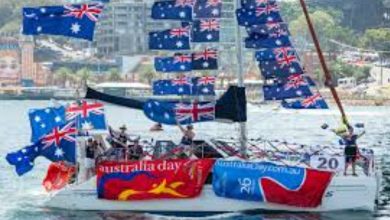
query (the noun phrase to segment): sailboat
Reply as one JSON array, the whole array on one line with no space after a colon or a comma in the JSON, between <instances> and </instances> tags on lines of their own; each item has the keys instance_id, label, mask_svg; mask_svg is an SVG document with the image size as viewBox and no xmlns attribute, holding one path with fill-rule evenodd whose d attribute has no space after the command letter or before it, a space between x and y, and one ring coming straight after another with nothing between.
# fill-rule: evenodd
<instances>
[{"instance_id":1,"label":"sailboat","mask_svg":"<svg viewBox=\"0 0 390 220\"><path fill-rule=\"evenodd\" d=\"M357 168L358 177L343 175L344 167L343 149L336 147L326 147L314 149L308 146L257 139L255 146L248 146L246 126L246 107L243 71L241 32L236 24L236 52L238 63L237 77L238 81L237 87L231 87L211 108L207 102L205 107L215 112L215 118L240 123L240 137L238 141L220 139L194 140L192 157L175 156L176 145L171 141L163 140L143 141L138 139L130 140L131 146L148 145L149 150L144 149L144 157L131 160L123 159L119 160L111 155L105 155L97 161L97 177L86 177L87 168L85 162L85 151L87 139L92 137L108 148L112 147L115 132L103 132L88 130L87 135L77 137L77 151L78 171L76 175L75 182L51 194L46 204L47 207L74 210L125 210L137 212L162 213L205 213L240 212L268 210L323 212L345 210L360 210L373 211L378 194L380 176L374 164L374 155L371 149L360 149L366 163ZM171 113L177 116L177 111L168 111L172 104L151 100L144 103L139 101L105 94L89 88L86 99L96 99L145 111L146 116L150 119L168 124L174 124ZM264 13L267 20L270 14L278 14L276 2L272 0L258 0L252 2L258 6L251 9L251 1L236 2L238 18L246 13L250 18L250 22L256 22ZM348 123L347 117L333 85L312 26L304 1L300 0L322 64L325 72L328 85L341 112L343 122ZM192 11L192 2L179 1L179 5ZM185 28L175 29L175 36L185 36ZM186 47L186 43L180 42L166 47ZM205 1L212 7L218 6L221 1ZM316 103L318 96L313 98L307 94L305 99L312 98L307 103ZM294 102L286 102L285 107L290 108L298 107ZM189 123L198 119L199 114L194 118L183 118ZM165 47L161 42L152 46ZM157 2L160 8L164 2ZM178 12L177 16L187 18ZM197 100L193 105L202 103ZM247 27L246 21L240 20ZM206 120L210 116L207 111ZM157 117L158 112L163 117Z\"/></svg>"}]
</instances>

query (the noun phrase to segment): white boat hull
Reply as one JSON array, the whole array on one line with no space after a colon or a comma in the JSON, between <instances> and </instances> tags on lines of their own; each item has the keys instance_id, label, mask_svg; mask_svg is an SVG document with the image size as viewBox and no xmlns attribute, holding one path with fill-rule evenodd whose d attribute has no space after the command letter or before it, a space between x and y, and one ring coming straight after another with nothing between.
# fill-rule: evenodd
<instances>
[{"instance_id":1,"label":"white boat hull","mask_svg":"<svg viewBox=\"0 0 390 220\"><path fill-rule=\"evenodd\" d=\"M46 204L47 207L73 210L124 210L138 212L144 212L181 213L186 212L190 213L199 212L211 213L230 212L240 212L262 210L304 211L317 212L323 212L345 210L360 210L373 211L375 207L375 202L377 190L377 177L373 176L369 177L365 176L354 177L348 176L338 176L333 179L324 196L322 204L316 208L302 208L275 204L259 202L230 199L215 196L211 185L205 185L200 196L192 199L164 199L133 201L122 201L102 200L97 198L96 189L96 180L94 178L82 184L68 187L52 195Z\"/></svg>"}]
</instances>

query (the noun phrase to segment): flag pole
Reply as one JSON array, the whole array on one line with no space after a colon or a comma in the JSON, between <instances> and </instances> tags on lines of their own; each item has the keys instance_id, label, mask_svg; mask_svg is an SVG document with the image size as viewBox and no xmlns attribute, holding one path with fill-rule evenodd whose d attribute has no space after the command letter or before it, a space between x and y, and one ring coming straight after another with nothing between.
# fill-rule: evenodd
<instances>
[{"instance_id":1,"label":"flag pole","mask_svg":"<svg viewBox=\"0 0 390 220\"><path fill-rule=\"evenodd\" d=\"M329 87L329 88L334 99L341 114L343 123L347 124L348 120L342 104L337 92L333 83L332 76L328 68L324 57L321 48L313 25L309 15L307 7L304 0L299 0L305 16L306 21L308 25L309 29L311 35L318 55L320 63L324 72L325 76L325 86Z\"/></svg>"},{"instance_id":2,"label":"flag pole","mask_svg":"<svg viewBox=\"0 0 390 220\"><path fill-rule=\"evenodd\" d=\"M235 44L236 48L237 66L237 86L240 87L245 87L244 82L243 60L242 47L242 38L241 34L240 27L238 24L238 20L236 19L235 18L236 24L236 33ZM243 158L247 159L247 133L246 122L240 122L239 124L240 136L239 141L240 139L240 154ZM240 4L240 0L235 0L234 2L234 6L235 12L237 10Z\"/></svg>"}]
</instances>

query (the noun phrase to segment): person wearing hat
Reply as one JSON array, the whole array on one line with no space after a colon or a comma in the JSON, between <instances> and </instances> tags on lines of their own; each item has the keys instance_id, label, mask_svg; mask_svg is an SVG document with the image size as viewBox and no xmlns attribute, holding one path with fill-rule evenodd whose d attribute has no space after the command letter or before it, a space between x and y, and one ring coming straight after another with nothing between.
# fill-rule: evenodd
<instances>
[{"instance_id":1,"label":"person wearing hat","mask_svg":"<svg viewBox=\"0 0 390 220\"><path fill-rule=\"evenodd\" d=\"M357 176L356 171L356 160L358 156L359 152L357 144L357 139L358 139L365 134L365 130L360 134L359 135L354 133L354 129L351 125L347 124L346 127L347 127L347 131L345 133L341 133L336 130L332 129L334 133L342 138L342 142L345 146L344 150L345 160L346 164L345 165L344 175L347 175L347 170L350 164L352 165L352 174L353 176Z\"/></svg>"},{"instance_id":2,"label":"person wearing hat","mask_svg":"<svg viewBox=\"0 0 390 220\"><path fill-rule=\"evenodd\" d=\"M189 151L190 156L192 153L192 149L193 141L195 136L195 132L192 130L194 129L192 125L187 125L185 129L177 120L177 124L183 134L180 144L183 148L184 146L184 151Z\"/></svg>"},{"instance_id":3,"label":"person wearing hat","mask_svg":"<svg viewBox=\"0 0 390 220\"><path fill-rule=\"evenodd\" d=\"M128 140L128 136L126 132L127 128L125 125L123 125L119 128L120 130L120 132L118 136L118 140L121 144L126 145Z\"/></svg>"},{"instance_id":4,"label":"person wearing hat","mask_svg":"<svg viewBox=\"0 0 390 220\"><path fill-rule=\"evenodd\" d=\"M163 128L161 123L157 123L153 125L150 129L150 131L155 132L159 131L163 131Z\"/></svg>"}]
</instances>

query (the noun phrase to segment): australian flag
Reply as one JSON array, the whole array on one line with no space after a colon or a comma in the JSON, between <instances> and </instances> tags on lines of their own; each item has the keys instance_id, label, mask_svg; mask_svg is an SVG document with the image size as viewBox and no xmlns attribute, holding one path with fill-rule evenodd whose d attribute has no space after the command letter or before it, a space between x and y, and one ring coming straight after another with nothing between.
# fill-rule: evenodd
<instances>
[{"instance_id":1,"label":"australian flag","mask_svg":"<svg viewBox=\"0 0 390 220\"><path fill-rule=\"evenodd\" d=\"M64 105L59 107L49 107L41 109L33 109L29 110L29 114L30 124L32 132L31 142L35 142L48 133L55 127L65 124L67 122L65 116L65 109Z\"/></svg>"},{"instance_id":2,"label":"australian flag","mask_svg":"<svg viewBox=\"0 0 390 220\"><path fill-rule=\"evenodd\" d=\"M196 0L195 3L193 10L193 14L194 18L198 19L203 18L208 18L206 19L213 18L219 18L221 17L222 1L223 0Z\"/></svg>"},{"instance_id":3,"label":"australian flag","mask_svg":"<svg viewBox=\"0 0 390 220\"><path fill-rule=\"evenodd\" d=\"M76 142L75 137L77 130L74 122L70 122L62 126L55 127L46 135L32 145L26 147L18 151L7 154L6 159L8 163L15 166L18 175L22 175L26 173L32 169L34 165L35 158L39 156L43 156L50 160L54 162L59 161L66 161L72 163L76 163L76 158L75 154L76 150Z\"/></svg>"},{"instance_id":4,"label":"australian flag","mask_svg":"<svg viewBox=\"0 0 390 220\"><path fill-rule=\"evenodd\" d=\"M214 49L208 48L201 52L197 52L193 53L192 58L193 58L192 65L193 65L192 68L194 70L213 70L218 69L218 61L217 63L218 54L216 49Z\"/></svg>"},{"instance_id":5,"label":"australian flag","mask_svg":"<svg viewBox=\"0 0 390 220\"><path fill-rule=\"evenodd\" d=\"M194 95L215 95L215 91L214 86L215 88L216 77L212 76L205 76L201 77L195 77L196 81L194 82L196 85L193 91L194 93Z\"/></svg>"},{"instance_id":6,"label":"australian flag","mask_svg":"<svg viewBox=\"0 0 390 220\"><path fill-rule=\"evenodd\" d=\"M87 130L96 129L106 129L106 123L104 111L104 104L97 102L92 102L90 103L84 100L79 103L72 103L66 110L66 119L69 121L75 121L78 129L83 129Z\"/></svg>"},{"instance_id":7,"label":"australian flag","mask_svg":"<svg viewBox=\"0 0 390 220\"><path fill-rule=\"evenodd\" d=\"M191 71L192 69L192 55L190 54L183 54L177 53L172 57L156 57L154 60L154 66L156 71L163 72L184 72Z\"/></svg>"},{"instance_id":8,"label":"australian flag","mask_svg":"<svg viewBox=\"0 0 390 220\"><path fill-rule=\"evenodd\" d=\"M144 112L147 117L152 120L164 124L168 124L173 125L177 123L177 121L183 124L190 124L198 122L212 121L215 120L215 104L210 102L191 102L185 103L181 102L169 102L150 100L144 104Z\"/></svg>"},{"instance_id":9,"label":"australian flag","mask_svg":"<svg viewBox=\"0 0 390 220\"><path fill-rule=\"evenodd\" d=\"M103 3L92 3L90 4L56 6L43 6L36 8L23 8L23 34L28 35L38 35L42 34L57 35L61 35L70 37L86 39L91 41L93 40L95 25L103 9Z\"/></svg>"},{"instance_id":10,"label":"australian flag","mask_svg":"<svg viewBox=\"0 0 390 220\"><path fill-rule=\"evenodd\" d=\"M278 60L283 63L284 62L288 63L291 62L298 62L299 60L298 56L295 49L291 47L279 47L281 48L262 49L264 50L256 51L255 56L255 57L257 61Z\"/></svg>"},{"instance_id":11,"label":"australian flag","mask_svg":"<svg viewBox=\"0 0 390 220\"><path fill-rule=\"evenodd\" d=\"M285 47L291 46L291 44L290 40L288 36L284 36L276 38L263 38L261 34L253 33L252 33L247 37L245 39L245 47L248 48L260 49L265 48Z\"/></svg>"},{"instance_id":12,"label":"australian flag","mask_svg":"<svg viewBox=\"0 0 390 220\"><path fill-rule=\"evenodd\" d=\"M297 61L292 62L288 61L290 63L286 64L284 62L286 61L278 61L274 60L276 61L261 61L260 60L259 65L261 72L261 73L266 79L275 78L286 78L294 74L302 74L303 70L301 64Z\"/></svg>"},{"instance_id":13,"label":"australian flag","mask_svg":"<svg viewBox=\"0 0 390 220\"><path fill-rule=\"evenodd\" d=\"M220 25L220 21L217 19L202 19L200 20L196 20L193 22L192 29L192 39L191 37L192 42L219 42Z\"/></svg>"},{"instance_id":14,"label":"australian flag","mask_svg":"<svg viewBox=\"0 0 390 220\"><path fill-rule=\"evenodd\" d=\"M308 85L304 83L301 83L301 84L293 82L294 83L280 84L264 85L263 87L264 99L267 100L281 100L285 99L294 98L313 95Z\"/></svg>"},{"instance_id":15,"label":"australian flag","mask_svg":"<svg viewBox=\"0 0 390 220\"><path fill-rule=\"evenodd\" d=\"M263 24L271 22L283 22L282 18L281 18L277 4L269 4L265 5L259 6L253 9L241 8L236 10L236 14L239 25L249 27L255 25Z\"/></svg>"},{"instance_id":16,"label":"australian flag","mask_svg":"<svg viewBox=\"0 0 390 220\"><path fill-rule=\"evenodd\" d=\"M286 23L274 22L266 22L268 23L255 25L245 28L249 36L253 33L254 33L258 35L262 38L277 38L285 36L290 36L290 33L288 29L288 25Z\"/></svg>"},{"instance_id":17,"label":"australian flag","mask_svg":"<svg viewBox=\"0 0 390 220\"><path fill-rule=\"evenodd\" d=\"M276 0L241 0L241 5L243 8L252 9L253 9L259 6L264 6L268 4L275 4L276 2Z\"/></svg>"},{"instance_id":18,"label":"australian flag","mask_svg":"<svg viewBox=\"0 0 390 220\"><path fill-rule=\"evenodd\" d=\"M192 78L188 77L181 77L171 80L158 80L153 82L153 95L192 95L192 91L193 85Z\"/></svg>"},{"instance_id":19,"label":"australian flag","mask_svg":"<svg viewBox=\"0 0 390 220\"><path fill-rule=\"evenodd\" d=\"M169 80L160 80L154 81L153 86L153 94L156 95L215 95L214 87L215 81L215 77L211 76L206 76L202 77L179 77L175 79Z\"/></svg>"},{"instance_id":20,"label":"australian flag","mask_svg":"<svg viewBox=\"0 0 390 220\"><path fill-rule=\"evenodd\" d=\"M189 27L181 27L179 28L175 28L162 31L154 32L150 32L149 35L149 49L154 50L189 50L190 46Z\"/></svg>"},{"instance_id":21,"label":"australian flag","mask_svg":"<svg viewBox=\"0 0 390 220\"><path fill-rule=\"evenodd\" d=\"M284 108L293 109L327 109L329 108L326 102L321 96L318 92L317 94L312 95L300 100L297 100L290 102L284 100L282 101L282 105Z\"/></svg>"},{"instance_id":22,"label":"australian flag","mask_svg":"<svg viewBox=\"0 0 390 220\"><path fill-rule=\"evenodd\" d=\"M171 0L167 1L158 1L153 4L151 17L154 19L169 19L173 20L190 21L192 20L192 8L193 4L192 0Z\"/></svg>"}]
</instances>

